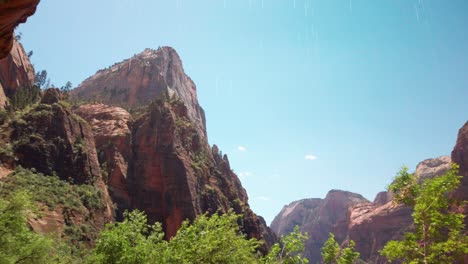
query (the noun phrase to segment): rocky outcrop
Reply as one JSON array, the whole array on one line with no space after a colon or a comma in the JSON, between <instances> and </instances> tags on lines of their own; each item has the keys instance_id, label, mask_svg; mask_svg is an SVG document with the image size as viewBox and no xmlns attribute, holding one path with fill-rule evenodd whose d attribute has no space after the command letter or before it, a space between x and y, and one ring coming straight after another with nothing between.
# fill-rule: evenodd
<instances>
[{"instance_id":1,"label":"rocky outcrop","mask_svg":"<svg viewBox=\"0 0 468 264\"><path fill-rule=\"evenodd\" d=\"M8 56L0 60L0 107L4 107L6 103L6 98L9 97L11 98L17 90L24 87L28 87L32 85L34 81L34 69L27 56L22 46L19 42L15 40L11 51Z\"/></svg>"},{"instance_id":2,"label":"rocky outcrop","mask_svg":"<svg viewBox=\"0 0 468 264\"><path fill-rule=\"evenodd\" d=\"M199 106L194 82L185 74L181 61L175 50L169 47L163 47L156 50L151 49L147 49L131 58L115 64L109 68L98 71L95 75L82 82L71 94L72 99L93 102L98 102L110 105L122 106L126 108L134 108L147 105L155 99L162 96L179 98L186 106L189 119L193 122L200 136L206 139L205 115L203 109Z\"/></svg>"},{"instance_id":3,"label":"rocky outcrop","mask_svg":"<svg viewBox=\"0 0 468 264\"><path fill-rule=\"evenodd\" d=\"M11 142L16 142L14 151L18 158L18 163L24 167L29 168L34 168L39 172L49 175L56 173L59 177L65 180L71 179L76 183L91 183L101 179L100 170L95 147L94 138L92 131L88 124L70 111L66 106L59 103L55 102L52 104L40 104L12 124L13 130L11 138ZM45 92L44 99L51 98L58 93L58 89L50 89Z\"/></svg>"},{"instance_id":4,"label":"rocky outcrop","mask_svg":"<svg viewBox=\"0 0 468 264\"><path fill-rule=\"evenodd\" d=\"M175 235L182 222L187 219L191 220L204 213L212 214L231 210L244 216L240 226L247 236L267 241L264 251L276 240L274 233L268 228L263 219L253 213L248 204L248 196L239 179L231 170L228 157L220 152L217 146L209 147L206 133L204 112L198 103L195 85L184 72L180 58L172 48L164 47L157 50L148 49L132 58L116 64L108 69L99 71L71 92L71 99L77 102L89 102L73 110L90 124L95 135L101 168L108 175L106 179L112 197L116 203L118 216L126 209L139 209L145 211L151 222L160 221L168 238ZM131 114L118 106L130 109ZM107 103L89 103L90 101Z\"/></svg>"},{"instance_id":5,"label":"rocky outcrop","mask_svg":"<svg viewBox=\"0 0 468 264\"><path fill-rule=\"evenodd\" d=\"M104 177L104 181L107 183L112 200L118 205L117 211L119 217L126 210L131 208L131 198L128 189L128 164L132 157L131 138L131 128L134 121L131 115L123 108L101 104L86 104L79 107L73 111L82 117L89 123L93 130L100 164Z\"/></svg>"},{"instance_id":6,"label":"rocky outcrop","mask_svg":"<svg viewBox=\"0 0 468 264\"><path fill-rule=\"evenodd\" d=\"M14 30L18 24L26 22L27 18L35 13L39 0L2 0L0 3L0 59L6 57L9 53L13 45L14 39Z\"/></svg>"},{"instance_id":7,"label":"rocky outcrop","mask_svg":"<svg viewBox=\"0 0 468 264\"><path fill-rule=\"evenodd\" d=\"M451 154L453 162L459 165L459 175L463 176L461 180L460 187L454 192L453 197L461 201L465 201L468 200L468 122L459 130L456 144ZM466 205L461 205L453 209L459 212L464 214L466 216L468 215L468 204L464 204ZM468 217L465 218L465 227L468 227Z\"/></svg>"},{"instance_id":8,"label":"rocky outcrop","mask_svg":"<svg viewBox=\"0 0 468 264\"><path fill-rule=\"evenodd\" d=\"M309 232L313 240L306 241L307 256L314 260L321 260L320 250L327 238L329 232L334 232L336 241L344 245L350 240L355 240L357 249L361 255L361 259L370 263L386 263L385 259L379 256L378 251L390 240L398 240L402 238L405 232L411 230L413 222L411 216L412 208L394 204L392 200L394 195L390 192L379 192L372 203L356 194L348 196L352 193L331 191L324 200L318 199L307 199L294 202L284 208L272 222L271 227L276 234L281 235L291 232L295 225L299 225L302 231ZM451 167L451 158L446 156L424 160L418 164L415 173L421 181L425 179L444 174Z\"/></svg>"},{"instance_id":9,"label":"rocky outcrop","mask_svg":"<svg viewBox=\"0 0 468 264\"><path fill-rule=\"evenodd\" d=\"M346 239L347 233L347 227L349 223L348 211L352 206L362 203L370 203L365 198L358 194L337 190L331 190L324 199L306 199L294 202L284 207L280 213L275 218L271 224L272 230L279 236L289 234L297 224L301 231L310 233L310 237L305 244L306 247L305 256L314 261L321 259L320 249L328 238L330 232L335 234L335 239L341 243Z\"/></svg>"}]
</instances>

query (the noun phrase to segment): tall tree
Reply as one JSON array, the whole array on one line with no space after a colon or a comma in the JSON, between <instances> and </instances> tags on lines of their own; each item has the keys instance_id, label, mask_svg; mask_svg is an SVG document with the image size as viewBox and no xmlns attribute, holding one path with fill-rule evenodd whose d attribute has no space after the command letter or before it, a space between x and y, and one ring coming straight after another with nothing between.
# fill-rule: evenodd
<instances>
[{"instance_id":1,"label":"tall tree","mask_svg":"<svg viewBox=\"0 0 468 264\"><path fill-rule=\"evenodd\" d=\"M418 183L416 176L407 172L407 168L403 168L398 174L393 184L389 185L389 190L395 193L395 202L414 207L414 212L412 216L415 224L415 231L410 233L406 233L402 241L389 241L380 252L384 256L391 262L398 260L404 263L422 263L426 264L447 263L452 263L457 260L460 261L463 256L468 254L468 237L463 233L464 227L463 222L465 215L449 211L450 206L459 203L449 195L459 186L461 176L458 176L458 166L453 164L452 169L443 175L430 179L426 179L422 183Z\"/></svg>"}]
</instances>

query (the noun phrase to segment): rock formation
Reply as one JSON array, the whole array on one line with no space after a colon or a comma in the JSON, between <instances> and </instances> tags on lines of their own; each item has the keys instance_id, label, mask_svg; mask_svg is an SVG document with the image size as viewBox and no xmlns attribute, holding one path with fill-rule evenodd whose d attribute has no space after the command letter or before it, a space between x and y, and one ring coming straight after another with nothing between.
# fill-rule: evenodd
<instances>
[{"instance_id":1,"label":"rock formation","mask_svg":"<svg viewBox=\"0 0 468 264\"><path fill-rule=\"evenodd\" d=\"M314 261L321 259L320 250L327 238L329 232L333 232L338 243L344 244L353 239L356 243L356 248L360 253L363 260L372 263L386 263L384 259L377 253L388 241L401 239L406 231L410 231L413 223L411 215L412 209L408 207L396 205L392 202L393 194L388 192L379 192L372 203L358 195L347 192L331 191L324 200L320 199L307 199L294 202L284 208L275 218L271 225L272 230L278 235L290 233L295 225L300 225L302 232L309 232L312 239L306 242L307 257ZM451 159L447 156L424 160L418 164L415 173L420 180L444 174L450 167ZM459 143L462 145L467 143Z\"/></svg>"},{"instance_id":2,"label":"rock formation","mask_svg":"<svg viewBox=\"0 0 468 264\"><path fill-rule=\"evenodd\" d=\"M310 237L305 244L306 248L305 255L312 262L318 261L321 257L320 250L324 243L328 238L330 232L335 234L335 239L340 242L345 241L347 234L346 228L349 223L348 212L349 208L357 204L370 202L358 194L337 190L331 190L324 199L306 199L294 202L284 207L278 215L274 219L271 224L272 230L279 236L286 235L292 231L297 224L302 232L308 232Z\"/></svg>"},{"instance_id":3,"label":"rock formation","mask_svg":"<svg viewBox=\"0 0 468 264\"><path fill-rule=\"evenodd\" d=\"M456 198L460 200L468 200L468 121L459 131L457 141L451 155L453 162L459 165L459 175L463 176L460 186L453 195ZM468 215L468 203L463 206L459 206L458 208L453 208L457 211L464 214L465 216ZM468 217L465 217L465 227L468 227Z\"/></svg>"},{"instance_id":4,"label":"rock formation","mask_svg":"<svg viewBox=\"0 0 468 264\"><path fill-rule=\"evenodd\" d=\"M1 0L0 3L0 59L6 57L9 53L13 45L14 39L14 30L18 24L26 22L27 18L35 13L39 0Z\"/></svg>"},{"instance_id":5,"label":"rock formation","mask_svg":"<svg viewBox=\"0 0 468 264\"><path fill-rule=\"evenodd\" d=\"M22 46L18 41L14 40L13 44L14 43L10 53L4 58L0 60L0 107L4 107L6 102L6 98L12 96L19 89L23 87L27 87L32 85L34 81L34 69L27 56Z\"/></svg>"},{"instance_id":6,"label":"rock formation","mask_svg":"<svg viewBox=\"0 0 468 264\"><path fill-rule=\"evenodd\" d=\"M86 121L72 113L67 103L62 101L63 96L57 89L53 88L45 91L39 104L16 114L12 119L8 119L6 125L0 126L0 134L4 137L1 141L7 141L14 159L6 159L0 155L0 162L6 163L11 167L18 165L44 175L48 177L55 174L66 183L72 185L87 185L101 193L99 201L103 205L97 208L88 208L84 207L77 210L67 210L61 204L43 211L43 217L30 219L31 226L38 232L47 233L53 231L61 234L66 225L80 225L88 222L97 232L113 219L113 207L105 184L101 177L101 173L95 146L93 131ZM5 176L4 180L9 182L9 177Z\"/></svg>"},{"instance_id":7,"label":"rock formation","mask_svg":"<svg viewBox=\"0 0 468 264\"><path fill-rule=\"evenodd\" d=\"M168 237L174 236L184 219L192 219L206 212L210 213L225 212L231 209L244 216L241 226L247 236L265 240L269 247L275 240L275 236L267 226L262 218L254 214L249 207L247 194L236 175L232 172L227 156L221 154L217 146L208 146L204 112L198 103L195 85L184 72L179 56L172 48L164 47L157 50L148 49L107 69L101 70L86 80L71 93L71 99L76 102L88 102L73 110L92 125L102 170L107 174L107 182L111 196L116 203L118 217L127 209L140 209L146 212L151 222L158 221L162 223L165 232ZM122 107L130 109L130 113L126 111Z\"/></svg>"},{"instance_id":8,"label":"rock formation","mask_svg":"<svg viewBox=\"0 0 468 264\"><path fill-rule=\"evenodd\" d=\"M131 58L115 64L107 69L100 70L93 76L85 80L75 89L71 93L72 98L85 101L98 102L110 105L116 105L128 108L133 108L147 105L156 98L162 96L166 96L171 98L175 96L179 98L187 108L188 117L196 127L198 134L206 138L205 115L203 109L199 106L194 82L185 74L181 61L177 53L173 48L167 47L162 47L157 50L147 49Z\"/></svg>"}]
</instances>

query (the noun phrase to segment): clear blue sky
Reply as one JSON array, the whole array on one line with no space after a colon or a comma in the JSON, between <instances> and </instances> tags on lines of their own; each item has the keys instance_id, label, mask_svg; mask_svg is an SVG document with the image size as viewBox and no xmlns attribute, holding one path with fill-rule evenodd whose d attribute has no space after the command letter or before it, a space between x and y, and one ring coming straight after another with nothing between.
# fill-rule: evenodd
<instances>
[{"instance_id":1,"label":"clear blue sky","mask_svg":"<svg viewBox=\"0 0 468 264\"><path fill-rule=\"evenodd\" d=\"M35 51L32 60L37 69L47 69L54 83L60 86L69 80L76 85L100 69L140 52L144 49L170 45L180 53L187 74L197 83L199 99L206 112L210 144L216 143L229 157L234 171L240 174L254 211L263 215L269 223L285 204L298 199L325 196L330 189L342 189L360 193L372 200L377 192L383 190L402 165L407 164L412 169L423 159L451 154L458 130L468 119L468 1L464 0L321 0L203 0L197 1L181 0L161 1L151 0L89 1L42 0L34 16L17 29L22 32L25 49Z\"/></svg>"}]
</instances>

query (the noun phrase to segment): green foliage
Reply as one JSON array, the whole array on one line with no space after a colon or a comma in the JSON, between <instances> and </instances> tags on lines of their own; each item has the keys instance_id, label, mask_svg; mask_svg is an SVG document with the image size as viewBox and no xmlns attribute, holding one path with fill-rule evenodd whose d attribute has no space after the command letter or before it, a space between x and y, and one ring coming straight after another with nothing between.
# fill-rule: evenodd
<instances>
[{"instance_id":1,"label":"green foliage","mask_svg":"<svg viewBox=\"0 0 468 264\"><path fill-rule=\"evenodd\" d=\"M89 263L113 263L117 264L144 263L149 263L152 255L152 251L159 251L160 246L166 244L163 240L163 234L161 224L156 224L148 227L146 215L142 212L136 210L130 213L126 212L124 214L125 218L123 222L114 224L107 225L105 230L100 235L97 241L96 246L87 261Z\"/></svg>"},{"instance_id":2,"label":"green foliage","mask_svg":"<svg viewBox=\"0 0 468 264\"><path fill-rule=\"evenodd\" d=\"M239 216L231 213L222 216L216 215L209 217L205 215L198 217L191 225L187 220L183 223L176 236L168 242L163 240L164 235L160 224L148 226L145 214L137 211L125 214L125 221L112 225L108 225L106 230L102 232L92 253L88 260L91 263L210 263L257 263L257 257L255 253L260 242L253 239L247 240L240 232L237 223Z\"/></svg>"},{"instance_id":3,"label":"green foliage","mask_svg":"<svg viewBox=\"0 0 468 264\"><path fill-rule=\"evenodd\" d=\"M54 209L58 205L62 205L66 209L71 209L79 211L83 211L84 207L91 209L99 209L104 208L103 196L101 192L93 186L85 184L79 185L75 185L59 179L57 176L45 176L39 173L35 173L32 171L17 167L13 173L2 183L0 190L0 196L4 196L14 192L16 190L23 190L34 194L33 198L36 201L47 205L50 209Z\"/></svg>"},{"instance_id":4,"label":"green foliage","mask_svg":"<svg viewBox=\"0 0 468 264\"><path fill-rule=\"evenodd\" d=\"M330 232L329 239L325 243L321 250L322 258L324 264L351 264L356 262L360 258L360 253L355 250L355 243L352 239L349 243L347 247L341 249L339 245L334 238L334 234Z\"/></svg>"},{"instance_id":5,"label":"green foliage","mask_svg":"<svg viewBox=\"0 0 468 264\"><path fill-rule=\"evenodd\" d=\"M337 263L337 260L339 256L340 248L339 244L335 241L333 233L330 233L329 238L325 243L321 250L322 259L324 264L328 264Z\"/></svg>"},{"instance_id":6,"label":"green foliage","mask_svg":"<svg viewBox=\"0 0 468 264\"><path fill-rule=\"evenodd\" d=\"M394 182L388 187L388 191L394 193L394 201L398 203L410 206L414 206L415 198L419 195L420 189L416 177L412 174L408 173L408 168L404 165L395 177Z\"/></svg>"},{"instance_id":7,"label":"green foliage","mask_svg":"<svg viewBox=\"0 0 468 264\"><path fill-rule=\"evenodd\" d=\"M355 262L360 256L360 253L355 250L355 242L352 240L351 240L346 248L344 248L341 252L340 256L338 260L338 264L351 264Z\"/></svg>"},{"instance_id":8,"label":"green foliage","mask_svg":"<svg viewBox=\"0 0 468 264\"><path fill-rule=\"evenodd\" d=\"M0 263L51 263L48 259L52 248L52 240L42 236L30 230L26 220L30 214L33 207L29 195L24 192L14 192L6 196L0 198Z\"/></svg>"},{"instance_id":9,"label":"green foliage","mask_svg":"<svg viewBox=\"0 0 468 264\"><path fill-rule=\"evenodd\" d=\"M462 256L468 254L468 238L463 233L464 226L463 221L465 216L460 214L449 211L450 206L456 204L456 200L450 198L449 194L459 186L461 176L457 176L458 172L458 165L453 165L451 170L441 176L431 179L427 179L418 185L414 175L408 174L402 170L394 183L389 188L399 195L397 201L404 204L413 205L414 209L413 218L416 229L414 233L407 233L402 241L389 241L380 253L392 262L398 260L404 263L452 263L457 260L461 260ZM407 182L410 186L405 186L402 182Z\"/></svg>"},{"instance_id":10,"label":"green foliage","mask_svg":"<svg viewBox=\"0 0 468 264\"><path fill-rule=\"evenodd\" d=\"M294 230L286 236L281 237L280 243L273 245L269 253L263 258L263 262L267 264L281 263L288 264L296 264L309 263L308 259L302 256L302 252L304 251L304 243L308 238L308 233L302 234L299 229L299 226L295 226Z\"/></svg>"},{"instance_id":11,"label":"green foliage","mask_svg":"<svg viewBox=\"0 0 468 264\"><path fill-rule=\"evenodd\" d=\"M40 97L40 88L41 87L33 85L35 86L30 86L22 87L18 88L13 95L10 101L9 108L9 110L14 111L20 109L22 109L31 104L38 101Z\"/></svg>"}]
</instances>

